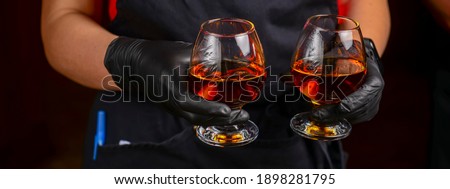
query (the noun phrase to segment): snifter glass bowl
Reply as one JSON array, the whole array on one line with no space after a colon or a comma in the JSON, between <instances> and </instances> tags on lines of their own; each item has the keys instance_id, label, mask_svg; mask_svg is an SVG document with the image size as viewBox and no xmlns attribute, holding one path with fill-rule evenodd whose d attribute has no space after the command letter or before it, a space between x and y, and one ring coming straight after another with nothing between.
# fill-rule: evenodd
<instances>
[{"instance_id":1,"label":"snifter glass bowl","mask_svg":"<svg viewBox=\"0 0 450 189\"><path fill-rule=\"evenodd\" d=\"M312 103L314 108L325 106L336 106L343 99L358 89L364 81L367 70L363 37L358 23L350 18L336 15L315 15L308 19L298 40L297 47L292 59L291 70L294 80L295 86L300 90L304 97ZM342 139L348 136L352 128L350 123L344 118L340 117L331 117L326 120L322 120L312 117L310 112L304 112L296 115L291 119L291 128L298 134L308 139L329 141Z\"/></svg>"},{"instance_id":2,"label":"snifter glass bowl","mask_svg":"<svg viewBox=\"0 0 450 189\"><path fill-rule=\"evenodd\" d=\"M233 110L239 110L247 103L254 101L258 98L264 83L265 77L265 62L262 47L254 26L250 21L237 18L221 18L206 21L202 24L193 49L190 68L190 79L194 93L199 96L207 100L220 102L226 104ZM248 121L242 124L205 126L199 125L195 126L197 136L200 140L209 145L223 147L240 146L248 144L257 138L259 130L255 123Z\"/></svg>"}]
</instances>

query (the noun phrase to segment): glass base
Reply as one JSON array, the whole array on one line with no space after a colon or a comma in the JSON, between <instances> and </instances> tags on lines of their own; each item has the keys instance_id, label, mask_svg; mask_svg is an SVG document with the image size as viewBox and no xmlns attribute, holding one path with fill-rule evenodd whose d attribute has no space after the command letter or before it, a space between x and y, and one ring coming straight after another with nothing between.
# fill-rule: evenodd
<instances>
[{"instance_id":1,"label":"glass base","mask_svg":"<svg viewBox=\"0 0 450 189\"><path fill-rule=\"evenodd\" d=\"M220 147L231 147L242 146L250 143L256 139L258 135L259 130L255 123L251 121L246 121L248 122L242 124L229 126L195 126L196 134L199 139L203 142L210 145Z\"/></svg>"},{"instance_id":2,"label":"glass base","mask_svg":"<svg viewBox=\"0 0 450 189\"><path fill-rule=\"evenodd\" d=\"M303 137L314 140L329 141L338 140L342 139L346 137L350 134L352 128L350 123L344 118L324 123L311 119L308 112L300 113L294 116L291 120L290 126L295 132Z\"/></svg>"}]
</instances>

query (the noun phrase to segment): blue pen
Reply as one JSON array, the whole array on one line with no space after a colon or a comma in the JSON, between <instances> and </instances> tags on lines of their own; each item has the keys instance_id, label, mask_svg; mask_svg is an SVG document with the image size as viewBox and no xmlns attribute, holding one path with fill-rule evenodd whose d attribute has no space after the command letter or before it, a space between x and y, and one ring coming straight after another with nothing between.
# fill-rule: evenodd
<instances>
[{"instance_id":1,"label":"blue pen","mask_svg":"<svg viewBox=\"0 0 450 189\"><path fill-rule=\"evenodd\" d=\"M96 160L97 154L97 147L99 146L103 146L104 144L106 135L105 130L105 113L103 110L99 110L97 113L97 127L96 134L94 137L94 145L93 160Z\"/></svg>"}]
</instances>

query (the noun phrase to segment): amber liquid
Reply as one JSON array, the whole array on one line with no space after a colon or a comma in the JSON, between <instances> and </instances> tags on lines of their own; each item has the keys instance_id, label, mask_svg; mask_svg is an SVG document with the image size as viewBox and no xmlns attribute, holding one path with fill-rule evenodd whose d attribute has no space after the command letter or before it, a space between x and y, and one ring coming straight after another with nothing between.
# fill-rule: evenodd
<instances>
[{"instance_id":1,"label":"amber liquid","mask_svg":"<svg viewBox=\"0 0 450 189\"><path fill-rule=\"evenodd\" d=\"M190 69L190 86L192 86L193 92L197 95L207 100L221 102L226 104L233 109L238 109L247 103L256 100L259 96L265 80L265 72L263 67L255 63L242 62L231 60L225 60L219 65L215 65L207 67L203 64L197 64Z\"/></svg>"},{"instance_id":2,"label":"amber liquid","mask_svg":"<svg viewBox=\"0 0 450 189\"><path fill-rule=\"evenodd\" d=\"M366 73L366 68L365 63L354 59L332 58L324 59L322 63L315 62L311 60L303 59L292 64L291 72L294 78L294 85L299 88L301 92L311 100L313 104L317 105L328 104L333 104L337 103L358 89L364 81Z\"/></svg>"}]
</instances>

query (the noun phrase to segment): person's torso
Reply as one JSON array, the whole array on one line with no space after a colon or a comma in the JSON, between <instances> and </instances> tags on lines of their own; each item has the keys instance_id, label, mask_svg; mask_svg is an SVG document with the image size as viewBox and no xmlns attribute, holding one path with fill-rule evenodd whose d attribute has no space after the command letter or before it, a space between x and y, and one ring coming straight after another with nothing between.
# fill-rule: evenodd
<instances>
[{"instance_id":1,"label":"person's torso","mask_svg":"<svg viewBox=\"0 0 450 189\"><path fill-rule=\"evenodd\" d=\"M95 103L91 115L87 146L92 146L91 140L94 136L96 111L101 109L106 111L107 135L106 146L99 148L98 162L91 161L91 149L86 150L87 159L85 163L87 167L167 167L181 168L185 167L206 168L319 168L333 167L317 141L306 140L292 132L289 127L290 113L299 113L299 110L288 111L291 107L300 107L294 103L289 104L282 101L244 106L260 129L260 135L254 142L243 147L235 148L221 148L211 147L197 140L192 130L192 125L183 119L169 114L152 103L133 102L125 102L106 103L98 99ZM180 0L117 0L115 4L117 12L109 26L109 30L116 35L153 40L166 40L194 42L197 36L201 23L209 19L225 17L243 18L253 22L263 46L267 66L271 66L272 75L289 71L291 57L302 28L308 17L317 14L337 14L336 0ZM124 140L132 143L122 146L117 144ZM337 153L342 155L340 147L336 147ZM343 167L342 163L333 166ZM344 159L337 157L337 162Z\"/></svg>"}]
</instances>

